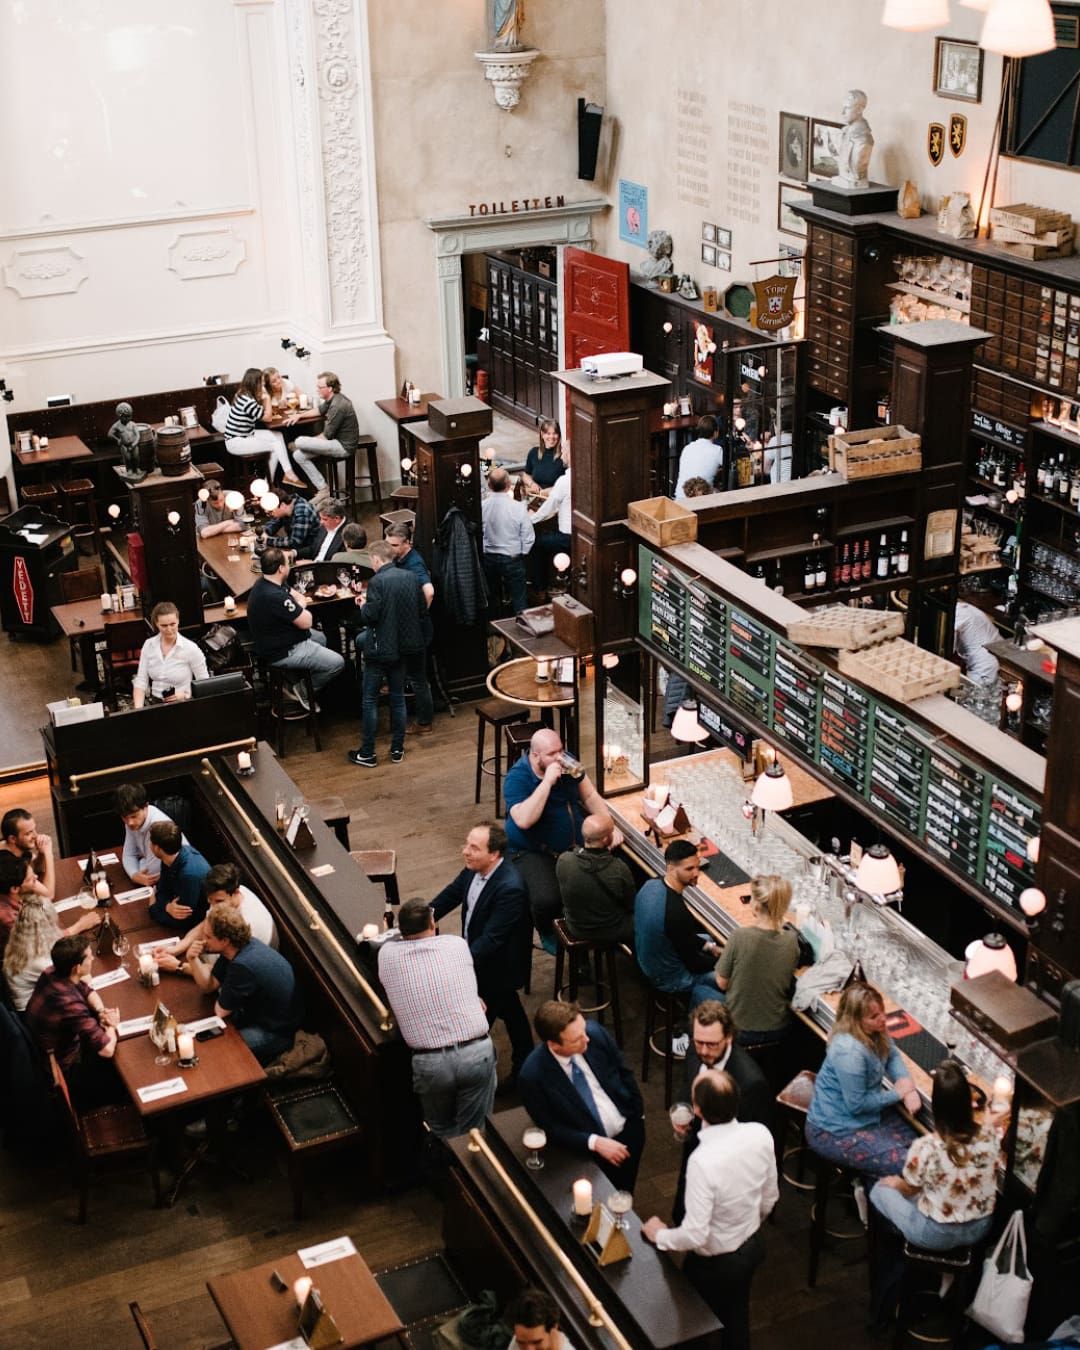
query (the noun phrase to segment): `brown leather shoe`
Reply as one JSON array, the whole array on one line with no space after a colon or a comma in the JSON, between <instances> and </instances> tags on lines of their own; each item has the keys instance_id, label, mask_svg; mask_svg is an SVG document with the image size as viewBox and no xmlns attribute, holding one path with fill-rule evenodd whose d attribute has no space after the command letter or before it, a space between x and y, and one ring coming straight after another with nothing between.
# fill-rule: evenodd
<instances>
[{"instance_id":1,"label":"brown leather shoe","mask_svg":"<svg viewBox=\"0 0 1080 1350\"><path fill-rule=\"evenodd\" d=\"M429 735L433 733L433 728L432 724L411 724L406 727L406 735Z\"/></svg>"}]
</instances>

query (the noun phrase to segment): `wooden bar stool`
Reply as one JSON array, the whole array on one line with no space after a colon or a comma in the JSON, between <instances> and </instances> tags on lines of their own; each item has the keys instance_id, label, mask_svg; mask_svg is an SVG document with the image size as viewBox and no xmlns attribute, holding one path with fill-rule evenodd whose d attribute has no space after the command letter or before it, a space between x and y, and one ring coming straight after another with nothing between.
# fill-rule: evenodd
<instances>
[{"instance_id":1,"label":"wooden bar stool","mask_svg":"<svg viewBox=\"0 0 1080 1350\"><path fill-rule=\"evenodd\" d=\"M557 918L553 925L557 945L556 949L553 997L559 1001L578 1002L579 962L587 962L592 957L594 967L597 1003L593 1005L579 1004L585 1017L595 1014L602 1024L605 1009L611 1007L616 1041L621 1049L622 1043L621 1005L615 957L622 944L615 943L598 943L585 939L576 938L570 933L564 918ZM564 984L566 956L569 956L569 980ZM606 960L607 980L602 981L603 965Z\"/></svg>"},{"instance_id":2,"label":"wooden bar stool","mask_svg":"<svg viewBox=\"0 0 1080 1350\"><path fill-rule=\"evenodd\" d=\"M478 804L481 798L481 785L483 772L493 772L495 781L495 815L501 816L502 747L502 730L512 724L526 721L529 715L526 709L508 704L501 700L494 699L477 704L475 709L478 720L475 793L474 802ZM493 727L495 734L494 756L485 758L486 730L489 725ZM493 770L487 767L489 760L493 761Z\"/></svg>"},{"instance_id":3,"label":"wooden bar stool","mask_svg":"<svg viewBox=\"0 0 1080 1350\"><path fill-rule=\"evenodd\" d=\"M270 712L276 723L276 750L279 760L286 757L287 723L305 720L307 734L313 738L316 751L322 751L315 692L310 672L289 670L275 665L263 665L263 676L269 695ZM305 709L298 703L290 707L286 705L285 691L286 686L302 684L310 709Z\"/></svg>"},{"instance_id":4,"label":"wooden bar stool","mask_svg":"<svg viewBox=\"0 0 1080 1350\"><path fill-rule=\"evenodd\" d=\"M908 1335L920 1343L960 1345L965 1325L964 1308L970 1294L967 1278L973 1266L973 1247L963 1247L938 1251L921 1248L905 1240L903 1273L901 1279L893 1348L899 1350ZM954 1276L944 1298L938 1298L942 1275ZM932 1278L930 1286L925 1283L928 1276Z\"/></svg>"},{"instance_id":5,"label":"wooden bar stool","mask_svg":"<svg viewBox=\"0 0 1080 1350\"><path fill-rule=\"evenodd\" d=\"M312 802L312 808L320 817L325 825L333 830L342 846L348 851L350 847L349 828L351 817L341 796L327 796Z\"/></svg>"},{"instance_id":6,"label":"wooden bar stool","mask_svg":"<svg viewBox=\"0 0 1080 1350\"><path fill-rule=\"evenodd\" d=\"M225 484L228 488L242 491L246 497L248 493L248 486L252 480L262 478L272 485L272 478L270 468L270 451L265 451L248 455L228 455L225 473Z\"/></svg>"},{"instance_id":7,"label":"wooden bar stool","mask_svg":"<svg viewBox=\"0 0 1080 1350\"><path fill-rule=\"evenodd\" d=\"M59 488L62 501L61 510L71 526L73 534L79 538L93 538L96 550L98 533L98 519L94 497L96 485L88 478L79 478L61 482Z\"/></svg>"},{"instance_id":8,"label":"wooden bar stool","mask_svg":"<svg viewBox=\"0 0 1080 1350\"><path fill-rule=\"evenodd\" d=\"M225 469L221 464L214 462L209 462L195 465L196 470L203 475L204 479L211 480L222 481L225 476Z\"/></svg>"},{"instance_id":9,"label":"wooden bar stool","mask_svg":"<svg viewBox=\"0 0 1080 1350\"><path fill-rule=\"evenodd\" d=\"M60 502L60 495L56 486L51 483L31 483L20 486L19 493L23 504L27 506L36 506L42 510L54 513L58 510Z\"/></svg>"},{"instance_id":10,"label":"wooden bar stool","mask_svg":"<svg viewBox=\"0 0 1080 1350\"><path fill-rule=\"evenodd\" d=\"M394 906L401 904L396 874L396 850L362 850L350 852L350 856L366 874L369 880L383 886L388 904Z\"/></svg>"},{"instance_id":11,"label":"wooden bar stool","mask_svg":"<svg viewBox=\"0 0 1080 1350\"><path fill-rule=\"evenodd\" d=\"M287 1150L287 1166L292 1193L294 1218L298 1220L303 1216L303 1164L308 1157L360 1142L363 1137L362 1126L333 1078L321 1083L297 1085L287 1081L268 1084L263 1093L264 1102Z\"/></svg>"},{"instance_id":12,"label":"wooden bar stool","mask_svg":"<svg viewBox=\"0 0 1080 1350\"><path fill-rule=\"evenodd\" d=\"M385 530L394 524L405 524L411 528L415 526L416 515L415 511L407 509L401 509L380 514L379 518Z\"/></svg>"},{"instance_id":13,"label":"wooden bar stool","mask_svg":"<svg viewBox=\"0 0 1080 1350\"><path fill-rule=\"evenodd\" d=\"M815 1183L804 1181L805 1162L810 1151L804 1140L804 1127L817 1076L812 1070L802 1070L777 1094L776 1100L780 1108L777 1133L778 1169L781 1178L797 1190L812 1191ZM785 1138L788 1128L794 1126L798 1141L794 1147L785 1148ZM797 1170L793 1176L784 1166L788 1159L797 1155L798 1159Z\"/></svg>"},{"instance_id":14,"label":"wooden bar stool","mask_svg":"<svg viewBox=\"0 0 1080 1350\"><path fill-rule=\"evenodd\" d=\"M404 484L395 489L390 495L390 500L394 503L395 509L413 509L418 499L418 486L410 484Z\"/></svg>"},{"instance_id":15,"label":"wooden bar stool","mask_svg":"<svg viewBox=\"0 0 1080 1350\"><path fill-rule=\"evenodd\" d=\"M688 1016L688 995L658 990L650 986L646 993L646 999L642 1059L642 1082L647 1081L649 1067L650 1053L655 1053L664 1057L665 1085L665 1106L670 1107L673 1097L673 1071L675 1058L683 1059L686 1055L676 1055L672 1048L676 1019L680 1016ZM664 1036L664 1048L656 1043L656 1038L662 1032ZM657 1012L663 1016L663 1022L657 1027Z\"/></svg>"}]
</instances>

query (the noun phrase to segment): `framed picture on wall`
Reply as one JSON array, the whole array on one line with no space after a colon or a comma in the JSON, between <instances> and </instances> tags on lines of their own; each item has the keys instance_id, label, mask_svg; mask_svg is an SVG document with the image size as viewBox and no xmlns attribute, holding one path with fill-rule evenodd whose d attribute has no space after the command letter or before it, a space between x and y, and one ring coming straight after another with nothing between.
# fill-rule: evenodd
<instances>
[{"instance_id":1,"label":"framed picture on wall","mask_svg":"<svg viewBox=\"0 0 1080 1350\"><path fill-rule=\"evenodd\" d=\"M704 243L701 246L701 259L704 264L711 266L716 266L716 250L715 245Z\"/></svg>"},{"instance_id":2,"label":"framed picture on wall","mask_svg":"<svg viewBox=\"0 0 1080 1350\"><path fill-rule=\"evenodd\" d=\"M841 124L813 119L811 123L810 152L810 172L812 176L823 178L834 178L839 172L838 150L839 136L842 129Z\"/></svg>"},{"instance_id":3,"label":"framed picture on wall","mask_svg":"<svg viewBox=\"0 0 1080 1350\"><path fill-rule=\"evenodd\" d=\"M809 117L782 112L779 115L779 173L785 177L802 181L806 181L808 170L809 138Z\"/></svg>"},{"instance_id":4,"label":"framed picture on wall","mask_svg":"<svg viewBox=\"0 0 1080 1350\"><path fill-rule=\"evenodd\" d=\"M716 237L716 228L715 224L708 222L702 222L702 240L707 243L715 243Z\"/></svg>"},{"instance_id":5,"label":"framed picture on wall","mask_svg":"<svg viewBox=\"0 0 1080 1350\"><path fill-rule=\"evenodd\" d=\"M981 102L983 65L983 50L976 42L937 37L935 44L934 93L945 98L976 103Z\"/></svg>"},{"instance_id":6,"label":"framed picture on wall","mask_svg":"<svg viewBox=\"0 0 1080 1350\"><path fill-rule=\"evenodd\" d=\"M718 248L730 250L732 246L732 231L728 228L716 226L716 243Z\"/></svg>"},{"instance_id":7,"label":"framed picture on wall","mask_svg":"<svg viewBox=\"0 0 1080 1350\"><path fill-rule=\"evenodd\" d=\"M794 204L812 204L812 195L800 187L789 184L781 183L778 186L778 227L782 232L804 238L808 235L806 221L791 209Z\"/></svg>"},{"instance_id":8,"label":"framed picture on wall","mask_svg":"<svg viewBox=\"0 0 1080 1350\"><path fill-rule=\"evenodd\" d=\"M716 267L729 273L732 269L732 255L729 251L717 249Z\"/></svg>"}]
</instances>

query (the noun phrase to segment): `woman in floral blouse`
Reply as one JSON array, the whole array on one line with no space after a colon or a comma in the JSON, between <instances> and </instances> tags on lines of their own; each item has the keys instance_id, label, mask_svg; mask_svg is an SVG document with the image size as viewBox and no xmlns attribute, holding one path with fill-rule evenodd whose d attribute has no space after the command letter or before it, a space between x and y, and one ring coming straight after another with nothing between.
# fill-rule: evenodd
<instances>
[{"instance_id":1,"label":"woman in floral blouse","mask_svg":"<svg viewBox=\"0 0 1080 1350\"><path fill-rule=\"evenodd\" d=\"M902 1251L896 1233L917 1247L940 1251L980 1243L989 1232L997 1195L995 1173L1000 1150L999 1121L989 1118L980 1126L974 1119L970 1086L958 1062L946 1058L935 1071L932 1098L934 1131L916 1139L909 1149L901 1176L885 1176L874 1185L869 1198L873 1208L887 1221L886 1232L892 1231L894 1241L882 1240L875 1266L872 1300L876 1321L880 1322L894 1303L902 1268Z\"/></svg>"}]
</instances>

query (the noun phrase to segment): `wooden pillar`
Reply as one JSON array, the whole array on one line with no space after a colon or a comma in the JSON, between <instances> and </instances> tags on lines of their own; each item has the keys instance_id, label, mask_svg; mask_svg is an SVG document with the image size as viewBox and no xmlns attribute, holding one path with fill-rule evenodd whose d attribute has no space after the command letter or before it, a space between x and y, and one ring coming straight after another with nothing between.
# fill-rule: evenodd
<instances>
[{"instance_id":1,"label":"wooden pillar","mask_svg":"<svg viewBox=\"0 0 1080 1350\"><path fill-rule=\"evenodd\" d=\"M182 475L166 476L156 469L139 483L130 484L133 522L143 541L149 593L146 611L160 601L171 601L177 605L182 628L200 624L203 620L199 565L194 516L195 495L204 478L196 468L190 466ZM175 524L168 519L173 512L179 517Z\"/></svg>"}]
</instances>

